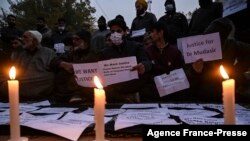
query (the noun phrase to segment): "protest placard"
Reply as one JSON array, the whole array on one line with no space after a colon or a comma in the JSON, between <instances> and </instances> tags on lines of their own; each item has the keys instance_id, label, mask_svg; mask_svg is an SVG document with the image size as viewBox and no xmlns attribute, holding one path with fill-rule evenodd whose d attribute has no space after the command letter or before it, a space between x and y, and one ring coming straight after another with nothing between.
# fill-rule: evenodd
<instances>
[{"instance_id":1,"label":"protest placard","mask_svg":"<svg viewBox=\"0 0 250 141\"><path fill-rule=\"evenodd\" d=\"M100 79L101 83L105 86L122 82L129 81L134 79L138 79L138 72L136 71L131 71L133 67L137 65L136 57L134 56L132 57L127 57L115 59L106 60L93 63L77 64L73 64L74 71L76 76L76 81L80 86L87 87L95 87L95 85L93 82L93 77L97 75Z\"/></svg>"},{"instance_id":2,"label":"protest placard","mask_svg":"<svg viewBox=\"0 0 250 141\"><path fill-rule=\"evenodd\" d=\"M165 74L163 74L159 76L154 77L154 80L158 91L161 98L162 97L171 94L175 92L180 91L186 89L190 87L190 85L183 69L178 69L171 71L169 75Z\"/></svg>"},{"instance_id":3,"label":"protest placard","mask_svg":"<svg viewBox=\"0 0 250 141\"><path fill-rule=\"evenodd\" d=\"M247 0L224 0L223 3L223 17L225 17L231 15L247 8Z\"/></svg>"},{"instance_id":4,"label":"protest placard","mask_svg":"<svg viewBox=\"0 0 250 141\"><path fill-rule=\"evenodd\" d=\"M222 59L222 55L220 37L218 32L216 33L215 33L203 35L192 36L183 38L179 38L177 42L178 42L178 46L179 50L182 52L186 64L195 62L197 60L202 58L204 62L205 61L210 61Z\"/></svg>"}]
</instances>

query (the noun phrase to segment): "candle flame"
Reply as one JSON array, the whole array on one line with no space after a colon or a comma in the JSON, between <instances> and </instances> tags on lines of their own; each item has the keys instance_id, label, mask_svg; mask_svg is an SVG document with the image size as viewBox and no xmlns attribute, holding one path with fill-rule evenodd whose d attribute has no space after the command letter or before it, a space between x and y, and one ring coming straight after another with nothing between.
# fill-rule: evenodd
<instances>
[{"instance_id":1,"label":"candle flame","mask_svg":"<svg viewBox=\"0 0 250 141\"><path fill-rule=\"evenodd\" d=\"M9 72L9 76L11 80L14 80L16 76L16 70L14 66L12 66Z\"/></svg>"},{"instance_id":2,"label":"candle flame","mask_svg":"<svg viewBox=\"0 0 250 141\"><path fill-rule=\"evenodd\" d=\"M229 77L223 66L221 64L220 68L220 72L223 78L225 79L229 79Z\"/></svg>"},{"instance_id":3,"label":"candle flame","mask_svg":"<svg viewBox=\"0 0 250 141\"><path fill-rule=\"evenodd\" d=\"M94 82L96 86L98 89L102 89L103 87L98 77L96 76L94 76Z\"/></svg>"}]
</instances>

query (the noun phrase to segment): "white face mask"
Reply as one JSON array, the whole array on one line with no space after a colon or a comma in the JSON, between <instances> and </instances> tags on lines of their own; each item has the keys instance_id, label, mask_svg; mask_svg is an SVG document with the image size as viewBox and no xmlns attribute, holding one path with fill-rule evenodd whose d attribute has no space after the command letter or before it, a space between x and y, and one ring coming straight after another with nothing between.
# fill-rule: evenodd
<instances>
[{"instance_id":1,"label":"white face mask","mask_svg":"<svg viewBox=\"0 0 250 141\"><path fill-rule=\"evenodd\" d=\"M113 44L117 45L121 45L123 41L122 36L123 38L123 34L115 32L111 34L110 38Z\"/></svg>"},{"instance_id":2,"label":"white face mask","mask_svg":"<svg viewBox=\"0 0 250 141\"><path fill-rule=\"evenodd\" d=\"M58 29L60 30L64 30L66 28L63 26L59 26Z\"/></svg>"}]
</instances>

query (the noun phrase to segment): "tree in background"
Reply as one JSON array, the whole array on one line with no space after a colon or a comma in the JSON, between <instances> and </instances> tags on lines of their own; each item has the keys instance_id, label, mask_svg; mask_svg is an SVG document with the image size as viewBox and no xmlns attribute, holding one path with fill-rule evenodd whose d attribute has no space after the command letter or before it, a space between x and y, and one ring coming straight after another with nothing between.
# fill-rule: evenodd
<instances>
[{"instance_id":1,"label":"tree in background","mask_svg":"<svg viewBox=\"0 0 250 141\"><path fill-rule=\"evenodd\" d=\"M66 19L67 25L68 30L72 31L76 31L82 28L87 28L90 30L94 29L93 28L95 18L91 15L96 12L95 8L90 6L90 0L36 0L7 0L10 5L10 12L17 16L17 21L18 27L22 28L24 30L31 29L35 29L36 25L35 26L37 17L45 17L48 25L49 27L53 28L57 22L57 18L62 18ZM87 25L88 27L85 26Z\"/></svg>"}]
</instances>

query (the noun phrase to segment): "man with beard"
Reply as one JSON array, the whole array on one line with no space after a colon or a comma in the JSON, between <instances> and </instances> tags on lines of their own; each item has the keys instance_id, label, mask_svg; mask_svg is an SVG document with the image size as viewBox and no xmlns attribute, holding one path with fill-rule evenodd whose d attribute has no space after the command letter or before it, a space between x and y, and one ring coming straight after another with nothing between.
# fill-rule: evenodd
<instances>
[{"instance_id":1,"label":"man with beard","mask_svg":"<svg viewBox=\"0 0 250 141\"><path fill-rule=\"evenodd\" d=\"M22 32L17 28L16 27L16 17L13 15L9 15L7 16L7 20L8 26L3 28L2 28L0 37L2 42L1 41L0 48L0 65L1 63L0 70L0 76L2 72L2 71L6 69L5 67L9 65L12 48L11 50L11 40L16 37L20 37L22 34Z\"/></svg>"},{"instance_id":2,"label":"man with beard","mask_svg":"<svg viewBox=\"0 0 250 141\"><path fill-rule=\"evenodd\" d=\"M168 31L169 37L169 43L174 44L178 43L177 42L177 38L179 38L183 37L187 34L188 28L188 23L186 17L181 13L176 12L176 8L175 1L173 0L166 0L165 5L166 14L159 19L159 21L164 23Z\"/></svg>"},{"instance_id":3,"label":"man with beard","mask_svg":"<svg viewBox=\"0 0 250 141\"><path fill-rule=\"evenodd\" d=\"M102 15L98 20L98 26L99 30L95 31L92 36L91 42L91 46L92 50L97 52L103 49L105 45L105 37L110 31L107 29L106 20Z\"/></svg>"},{"instance_id":4,"label":"man with beard","mask_svg":"<svg viewBox=\"0 0 250 141\"><path fill-rule=\"evenodd\" d=\"M137 42L141 42L143 41L143 37L147 31L148 32L149 32L152 25L157 21L156 16L152 13L147 12L148 5L146 1L144 0L137 0L135 3L136 12L136 16L132 23L131 30L131 36L132 40L139 41Z\"/></svg>"},{"instance_id":5,"label":"man with beard","mask_svg":"<svg viewBox=\"0 0 250 141\"><path fill-rule=\"evenodd\" d=\"M38 31L42 34L42 38L41 45L45 47L53 48L53 46L51 38L52 34L52 30L47 26L46 21L44 17L39 17L37 18L36 27L37 31Z\"/></svg>"},{"instance_id":6,"label":"man with beard","mask_svg":"<svg viewBox=\"0 0 250 141\"><path fill-rule=\"evenodd\" d=\"M50 64L54 57L56 56L54 51L48 48L44 47L41 46L41 42L42 36L39 32L34 30L29 30L31 31L26 31L22 36L23 47L24 49L16 54L18 55L13 56L13 63L17 69L18 71L17 79L20 80L20 90L19 92L21 101L40 101L44 100L49 99L52 93L52 91L54 87L54 73L51 68ZM6 80L1 87L0 90L1 97L3 97L3 99L8 97L7 91L7 87Z\"/></svg>"}]
</instances>

